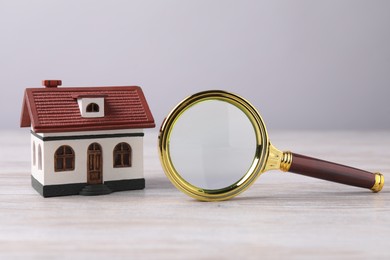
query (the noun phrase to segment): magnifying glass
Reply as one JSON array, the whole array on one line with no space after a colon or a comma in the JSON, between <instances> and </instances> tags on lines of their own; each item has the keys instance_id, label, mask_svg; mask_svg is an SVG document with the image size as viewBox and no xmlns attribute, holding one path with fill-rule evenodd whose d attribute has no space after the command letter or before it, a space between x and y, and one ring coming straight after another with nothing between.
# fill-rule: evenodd
<instances>
[{"instance_id":1,"label":"magnifying glass","mask_svg":"<svg viewBox=\"0 0 390 260\"><path fill-rule=\"evenodd\" d=\"M265 125L260 115L254 106L240 96L222 90L211 90L195 94L185 99L174 108L164 121L161 127L159 137L159 153L162 166L168 178L177 188L193 198L203 201L218 201L230 199L247 189L263 172L276 169L358 187L370 189L374 192L379 192L384 184L384 176L379 173L373 173L358 169L301 155L287 151L283 152L274 147L270 142Z\"/></svg>"}]
</instances>

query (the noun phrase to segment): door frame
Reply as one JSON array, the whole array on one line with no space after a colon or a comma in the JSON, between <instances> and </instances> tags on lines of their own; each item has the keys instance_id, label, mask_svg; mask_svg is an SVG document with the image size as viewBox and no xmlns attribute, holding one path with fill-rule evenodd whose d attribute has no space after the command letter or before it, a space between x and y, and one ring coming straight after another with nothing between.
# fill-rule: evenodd
<instances>
[{"instance_id":1,"label":"door frame","mask_svg":"<svg viewBox=\"0 0 390 260\"><path fill-rule=\"evenodd\" d=\"M103 167L102 152L102 148L100 144L95 142L89 145L87 151L87 183L90 184L102 184L103 182Z\"/></svg>"}]
</instances>

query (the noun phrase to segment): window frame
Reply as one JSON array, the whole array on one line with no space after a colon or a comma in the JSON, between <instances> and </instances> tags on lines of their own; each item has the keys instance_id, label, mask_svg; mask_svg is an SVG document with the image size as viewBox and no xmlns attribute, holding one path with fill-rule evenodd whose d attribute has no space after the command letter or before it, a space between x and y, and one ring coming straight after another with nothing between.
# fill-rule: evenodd
<instances>
[{"instance_id":1,"label":"window frame","mask_svg":"<svg viewBox=\"0 0 390 260\"><path fill-rule=\"evenodd\" d=\"M68 145L61 145L61 146L57 148L54 154L54 170L55 172L74 171L75 167L75 153L72 147ZM66 167L68 166L67 161L67 159L71 159L70 166L71 167ZM59 165L58 160L62 160L62 167L58 167ZM67 153L67 148L70 149L70 153Z\"/></svg>"},{"instance_id":2,"label":"window frame","mask_svg":"<svg viewBox=\"0 0 390 260\"><path fill-rule=\"evenodd\" d=\"M128 168L132 167L132 149L131 145L125 142L121 142L116 145L113 150L113 168ZM119 160L120 162L118 165L117 160L117 156L119 156ZM126 163L126 156L128 160L128 163ZM127 148L129 149L124 149L124 147Z\"/></svg>"},{"instance_id":3,"label":"window frame","mask_svg":"<svg viewBox=\"0 0 390 260\"><path fill-rule=\"evenodd\" d=\"M35 141L33 141L32 150L33 163L32 161L34 167L35 165L36 167L36 160L37 162L36 157L36 148Z\"/></svg>"},{"instance_id":4,"label":"window frame","mask_svg":"<svg viewBox=\"0 0 390 260\"><path fill-rule=\"evenodd\" d=\"M42 170L42 151L41 144L38 144L38 170Z\"/></svg>"},{"instance_id":5,"label":"window frame","mask_svg":"<svg viewBox=\"0 0 390 260\"><path fill-rule=\"evenodd\" d=\"M93 102L89 103L86 107L86 112L89 113L98 113L100 110L100 108L98 104Z\"/></svg>"}]
</instances>

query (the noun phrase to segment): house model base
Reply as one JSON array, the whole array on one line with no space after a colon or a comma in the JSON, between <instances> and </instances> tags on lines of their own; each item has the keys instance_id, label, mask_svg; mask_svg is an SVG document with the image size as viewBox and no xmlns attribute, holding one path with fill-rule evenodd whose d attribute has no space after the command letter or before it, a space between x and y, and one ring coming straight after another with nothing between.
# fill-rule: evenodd
<instances>
[{"instance_id":1,"label":"house model base","mask_svg":"<svg viewBox=\"0 0 390 260\"><path fill-rule=\"evenodd\" d=\"M44 197L72 195L100 195L118 191L144 189L145 181L143 174L143 129L155 127L154 120L142 91L140 87L118 87L58 88L62 81L54 80L44 81L45 88L28 88L25 92L21 120L21 127L31 127L31 179L33 188Z\"/></svg>"},{"instance_id":2,"label":"house model base","mask_svg":"<svg viewBox=\"0 0 390 260\"><path fill-rule=\"evenodd\" d=\"M145 188L145 179L122 180L114 181L107 181L103 184L98 184L90 185L87 183L78 183L66 184L48 185L44 186L37 180L32 175L31 177L32 187L40 194L44 197L50 197L72 195L80 195L89 196L109 194L113 192L131 190L139 190Z\"/></svg>"}]
</instances>

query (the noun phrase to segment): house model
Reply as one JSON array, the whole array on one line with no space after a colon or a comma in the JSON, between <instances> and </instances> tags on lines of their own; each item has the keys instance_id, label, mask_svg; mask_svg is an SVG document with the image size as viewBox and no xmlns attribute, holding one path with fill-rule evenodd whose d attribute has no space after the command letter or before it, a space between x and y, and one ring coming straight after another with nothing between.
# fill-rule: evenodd
<instances>
[{"instance_id":1,"label":"house model","mask_svg":"<svg viewBox=\"0 0 390 260\"><path fill-rule=\"evenodd\" d=\"M31 175L32 185L42 196L47 197L79 194L84 195L97 195L126 190L141 189L145 188L145 180L143 174L143 129L155 127L154 120L143 93L140 87L131 86L117 87L59 87L62 81L56 80L45 80L41 88L29 88L25 89L21 118L21 127L31 127Z\"/></svg>"}]
</instances>

